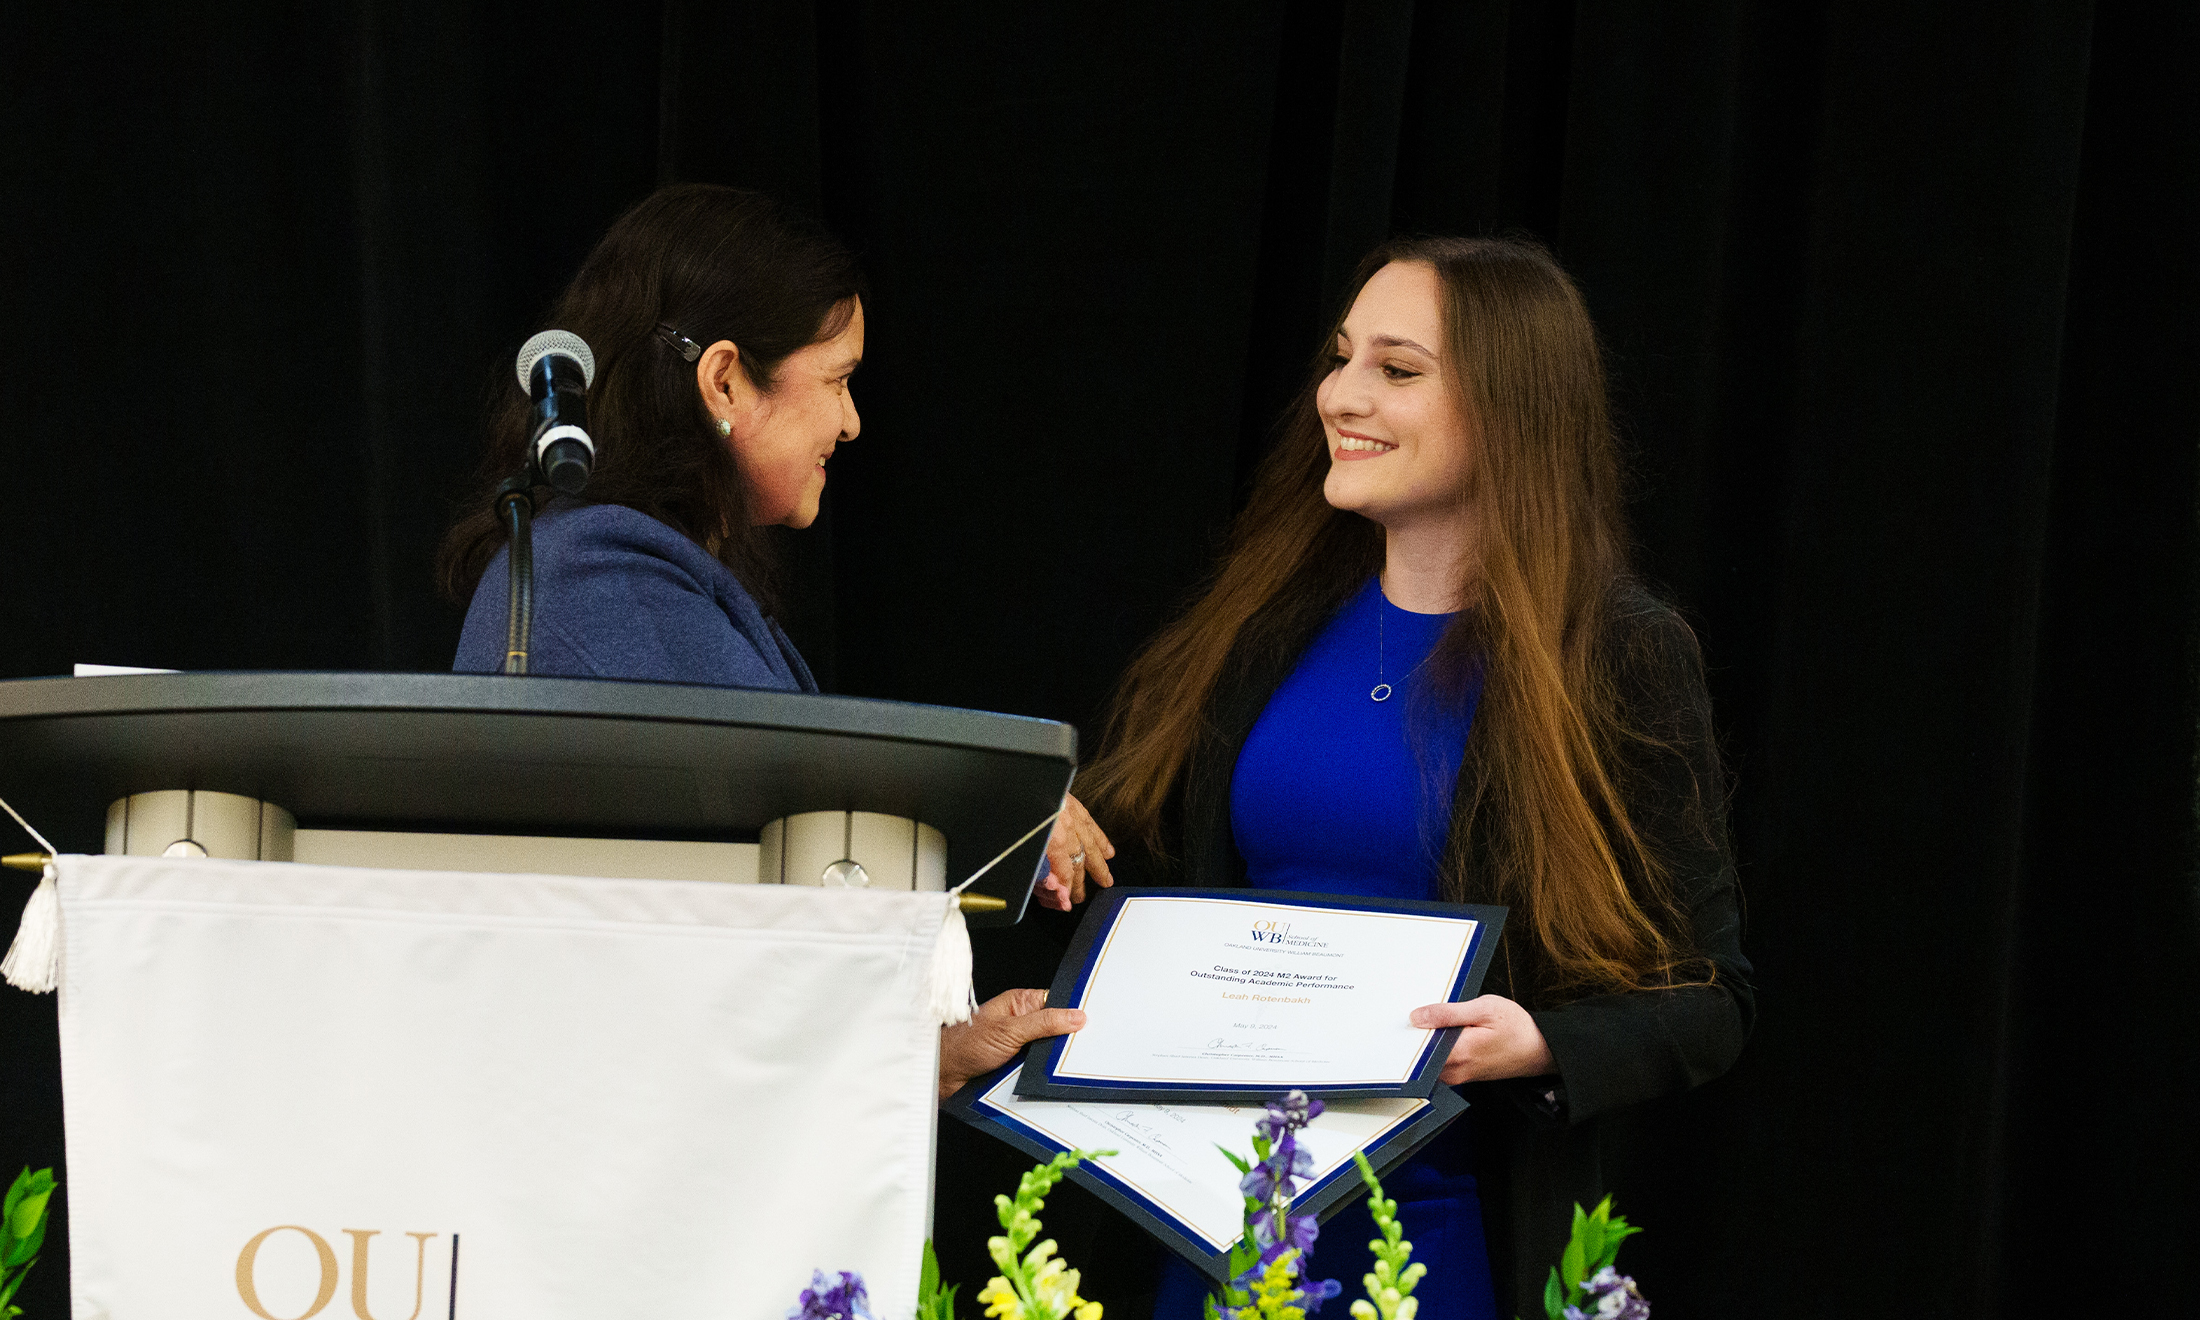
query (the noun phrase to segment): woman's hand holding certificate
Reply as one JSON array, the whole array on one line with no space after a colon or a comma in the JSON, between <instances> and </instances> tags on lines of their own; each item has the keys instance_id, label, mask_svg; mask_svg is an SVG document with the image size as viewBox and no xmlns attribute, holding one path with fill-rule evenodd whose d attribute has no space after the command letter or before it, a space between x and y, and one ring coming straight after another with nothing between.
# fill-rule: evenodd
<instances>
[{"instance_id":1,"label":"woman's hand holding certificate","mask_svg":"<svg viewBox=\"0 0 2200 1320\"><path fill-rule=\"evenodd\" d=\"M1016 1087L1017 1094L1058 1098L1253 1098L1292 1088L1327 1094L1426 1096L1435 1088L1459 1028L1451 1023L1414 1025L1414 1010L1469 997L1482 978L1504 910L1463 905L1242 891L1110 890L1090 910L1048 1001L1052 1007L1084 1010L1088 1025L1073 1036L1038 1044Z\"/></svg>"},{"instance_id":2,"label":"woman's hand holding certificate","mask_svg":"<svg viewBox=\"0 0 2200 1320\"><path fill-rule=\"evenodd\" d=\"M1547 1075L1557 1071L1554 1057L1528 1009L1513 1000L1500 995L1482 995L1466 1003L1430 1004L1414 1011L1411 1020L1414 1025L1431 1028L1460 1027L1461 1031L1439 1076L1445 1085Z\"/></svg>"}]
</instances>

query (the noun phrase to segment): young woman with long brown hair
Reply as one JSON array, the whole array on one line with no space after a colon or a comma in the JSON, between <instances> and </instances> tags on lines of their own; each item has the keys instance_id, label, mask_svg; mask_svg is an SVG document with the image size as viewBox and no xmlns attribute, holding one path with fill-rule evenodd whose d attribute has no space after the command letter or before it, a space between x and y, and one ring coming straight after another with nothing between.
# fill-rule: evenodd
<instances>
[{"instance_id":1,"label":"young woman with long brown hair","mask_svg":"<svg viewBox=\"0 0 2200 1320\"><path fill-rule=\"evenodd\" d=\"M1740 1052L1754 1011L1725 822L1723 783L1695 639L1685 622L1638 586L1629 570L1617 455L1599 349L1579 290L1542 249L1521 242L1440 238L1391 241L1371 255L1203 595L1127 669L1101 756L1079 783L1097 818L1149 860L1118 872L1148 883L1229 885L1507 904L1511 911L1485 995L1415 1011L1415 1025L1466 1027L1443 1072L1472 1102L1469 1118L1387 1180L1432 1281L1423 1289L1422 1320L1509 1315L1535 1306L1566 1234L1571 1203L1599 1198L1598 1116L1720 1075ZM1314 1272L1358 1278L1373 1228L1359 1208L1325 1229ZM1156 1315L1197 1314L1198 1280L1169 1266Z\"/></svg>"}]
</instances>

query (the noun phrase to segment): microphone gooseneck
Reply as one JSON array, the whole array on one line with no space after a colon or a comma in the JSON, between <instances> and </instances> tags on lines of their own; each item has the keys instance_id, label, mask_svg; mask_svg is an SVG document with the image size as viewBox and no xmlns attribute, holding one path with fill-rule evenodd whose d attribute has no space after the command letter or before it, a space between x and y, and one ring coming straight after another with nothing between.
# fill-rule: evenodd
<instances>
[{"instance_id":1,"label":"microphone gooseneck","mask_svg":"<svg viewBox=\"0 0 2200 1320\"><path fill-rule=\"evenodd\" d=\"M506 531L508 542L508 613L507 652L503 673L525 675L528 671L533 593L531 530L532 511L528 479L516 476L501 484L495 508Z\"/></svg>"}]
</instances>

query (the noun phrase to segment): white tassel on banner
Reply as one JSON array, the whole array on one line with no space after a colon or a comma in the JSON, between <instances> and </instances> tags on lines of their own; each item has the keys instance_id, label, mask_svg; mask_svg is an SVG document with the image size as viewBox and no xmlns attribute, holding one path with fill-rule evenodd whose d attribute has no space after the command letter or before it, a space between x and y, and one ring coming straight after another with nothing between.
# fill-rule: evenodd
<instances>
[{"instance_id":1,"label":"white tassel on banner","mask_svg":"<svg viewBox=\"0 0 2200 1320\"><path fill-rule=\"evenodd\" d=\"M976 1008L973 980L973 956L966 923L959 906L960 890L948 895L933 955L930 1005L933 1016L943 1026L957 1025L970 1020Z\"/></svg>"},{"instance_id":2,"label":"white tassel on banner","mask_svg":"<svg viewBox=\"0 0 2200 1320\"><path fill-rule=\"evenodd\" d=\"M53 845L2 798L0 805L43 849L46 855L40 882L23 911L18 931L4 960L0 960L0 974L10 986L35 993L51 993L58 985L60 919Z\"/></svg>"},{"instance_id":3,"label":"white tassel on banner","mask_svg":"<svg viewBox=\"0 0 2200 1320\"><path fill-rule=\"evenodd\" d=\"M946 894L946 909L934 948L931 1011L941 1025L957 1025L969 1021L977 1008L973 980L973 957L966 924L959 904L963 892L1036 835L1049 827L1060 814L1059 808Z\"/></svg>"},{"instance_id":4,"label":"white tassel on banner","mask_svg":"<svg viewBox=\"0 0 2200 1320\"><path fill-rule=\"evenodd\" d=\"M60 946L60 915L54 862L47 861L41 879L23 911L19 928L4 960L0 960L0 975L12 987L34 993L48 993L57 989ZM965 961L969 957L965 938Z\"/></svg>"}]
</instances>

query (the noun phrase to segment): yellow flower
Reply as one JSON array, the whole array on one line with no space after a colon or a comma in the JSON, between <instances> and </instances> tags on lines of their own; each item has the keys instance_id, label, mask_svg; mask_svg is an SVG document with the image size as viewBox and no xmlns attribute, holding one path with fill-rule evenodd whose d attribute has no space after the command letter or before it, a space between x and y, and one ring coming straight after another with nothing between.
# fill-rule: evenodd
<instances>
[{"instance_id":1,"label":"yellow flower","mask_svg":"<svg viewBox=\"0 0 2200 1320\"><path fill-rule=\"evenodd\" d=\"M1298 1290L1293 1267L1299 1253L1294 1249L1285 1252L1270 1264L1255 1284L1252 1298L1256 1312L1264 1320L1305 1320L1306 1312L1294 1302Z\"/></svg>"},{"instance_id":2,"label":"yellow flower","mask_svg":"<svg viewBox=\"0 0 2200 1320\"><path fill-rule=\"evenodd\" d=\"M1085 1301L1077 1294L1081 1279L1080 1272L1067 1267L1065 1262L1058 1258L1046 1260L1033 1280L1033 1296L1050 1317L1069 1317L1074 1316L1075 1320L1101 1320L1101 1307L1099 1303Z\"/></svg>"},{"instance_id":3,"label":"yellow flower","mask_svg":"<svg viewBox=\"0 0 2200 1320\"><path fill-rule=\"evenodd\" d=\"M1026 1320L1026 1312L1015 1291L1004 1278L998 1276L991 1279L986 1286L977 1296L978 1302L986 1307L986 1315L994 1320Z\"/></svg>"}]
</instances>

